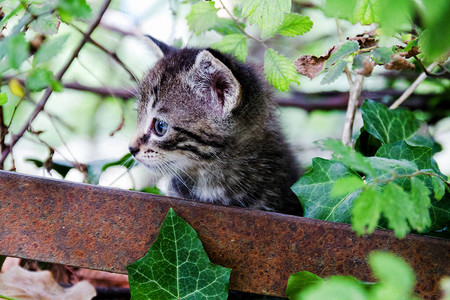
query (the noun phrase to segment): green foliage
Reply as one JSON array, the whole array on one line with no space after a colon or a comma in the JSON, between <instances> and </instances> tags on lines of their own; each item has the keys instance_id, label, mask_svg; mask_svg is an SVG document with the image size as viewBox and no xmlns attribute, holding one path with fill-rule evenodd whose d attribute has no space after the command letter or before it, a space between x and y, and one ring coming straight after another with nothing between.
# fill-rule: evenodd
<instances>
[{"instance_id":1,"label":"green foliage","mask_svg":"<svg viewBox=\"0 0 450 300\"><path fill-rule=\"evenodd\" d=\"M265 41L277 34L293 37L308 32L312 27L312 22L308 17L290 12L291 8L291 0L276 1L266 0L247 0L243 1L238 1L239 6L235 8L234 14L227 10L232 20L225 19L217 17L217 10L214 6L214 2L198 2L193 5L187 19L191 31L200 34L212 29L223 36L221 41L213 43L211 47L216 49L233 55L239 60L244 61L248 54L248 39L253 39L265 47L264 67L266 78L274 87L282 91L287 91L291 82L299 83L298 79L298 75L291 60L266 45ZM245 30L245 21L251 24L256 24L261 32L261 39L249 35ZM244 23L239 20L244 18Z\"/></svg>"},{"instance_id":2,"label":"green foliage","mask_svg":"<svg viewBox=\"0 0 450 300\"><path fill-rule=\"evenodd\" d=\"M317 299L342 300L352 299L365 300L406 299L416 299L414 295L415 275L412 269L400 258L390 253L378 252L372 252L369 257L369 264L375 276L379 280L374 284L366 283L349 276L333 276L327 279L323 279L309 272L300 272L291 275L288 282L286 292L290 300L313 300Z\"/></svg>"},{"instance_id":3,"label":"green foliage","mask_svg":"<svg viewBox=\"0 0 450 300\"><path fill-rule=\"evenodd\" d=\"M54 79L52 72L44 68L33 68L29 73L26 80L26 86L28 90L33 91L39 91L50 86L51 86L54 91L61 91L62 87L58 81Z\"/></svg>"},{"instance_id":4,"label":"green foliage","mask_svg":"<svg viewBox=\"0 0 450 300\"><path fill-rule=\"evenodd\" d=\"M282 91L287 91L291 82L298 82L298 75L293 64L289 59L282 55L277 53L274 49L268 48L265 53L264 60L264 72L268 81L276 87Z\"/></svg>"},{"instance_id":5,"label":"green foliage","mask_svg":"<svg viewBox=\"0 0 450 300\"><path fill-rule=\"evenodd\" d=\"M6 37L2 42L2 49L4 46L4 53L6 54L7 62L7 66L6 68L10 67L11 68L18 69L22 64L29 56L29 43L25 39L25 35L22 33L18 33L18 34L11 36Z\"/></svg>"},{"instance_id":6,"label":"green foliage","mask_svg":"<svg viewBox=\"0 0 450 300\"><path fill-rule=\"evenodd\" d=\"M123 166L127 168L127 169L131 169L136 163L136 162L133 157L130 153L128 153L126 154L118 160L111 162L109 162L105 164L101 167L101 171L103 172L109 168L113 166Z\"/></svg>"},{"instance_id":7,"label":"green foliage","mask_svg":"<svg viewBox=\"0 0 450 300\"><path fill-rule=\"evenodd\" d=\"M220 51L231 54L241 61L245 61L246 57L248 53L247 44L247 39L244 35L240 34L230 34L224 36L221 41L213 43L211 47Z\"/></svg>"},{"instance_id":8,"label":"green foliage","mask_svg":"<svg viewBox=\"0 0 450 300\"><path fill-rule=\"evenodd\" d=\"M33 63L35 65L39 65L39 64L47 61L58 55L61 51L64 45L68 39L69 35L61 35L59 36L53 37L48 39L43 43L34 56Z\"/></svg>"},{"instance_id":9,"label":"green foliage","mask_svg":"<svg viewBox=\"0 0 450 300\"><path fill-rule=\"evenodd\" d=\"M411 112L403 110L388 110L385 106L366 99L361 108L365 133L381 142L374 156L365 156L361 153L345 146L340 141L328 140L323 141L319 144L325 149L333 152L332 160L315 158L311 169L302 176L292 189L297 195L305 210L305 216L310 217L341 222L351 222L354 230L359 234L371 233L380 224L387 222L387 226L394 230L397 237L403 237L410 231L427 232L444 228L450 221L448 210L450 203L445 196L445 185L450 185L445 176L441 174L432 158L432 151L431 147L410 145L407 140L415 135L420 123Z\"/></svg>"},{"instance_id":10,"label":"green foliage","mask_svg":"<svg viewBox=\"0 0 450 300\"><path fill-rule=\"evenodd\" d=\"M168 213L160 229L158 237L144 257L127 266L129 277L132 298L140 299L228 299L228 287L231 269L212 264L206 254L196 232L170 208Z\"/></svg>"},{"instance_id":11,"label":"green foliage","mask_svg":"<svg viewBox=\"0 0 450 300\"><path fill-rule=\"evenodd\" d=\"M2 92L1 94L0 92L0 106L6 104L7 102L7 94Z\"/></svg>"},{"instance_id":12,"label":"green foliage","mask_svg":"<svg viewBox=\"0 0 450 300\"><path fill-rule=\"evenodd\" d=\"M57 6L57 10L58 14L63 22L68 23L74 18L80 18L85 19L89 18L91 14L91 10L89 6L86 2L86 0L59 0Z\"/></svg>"},{"instance_id":13,"label":"green foliage","mask_svg":"<svg viewBox=\"0 0 450 300\"><path fill-rule=\"evenodd\" d=\"M192 10L187 17L188 24L191 30L195 32L196 34L200 34L206 31L214 26L218 22L217 10L214 6L214 2L210 1L201 1L192 6Z\"/></svg>"},{"instance_id":14,"label":"green foliage","mask_svg":"<svg viewBox=\"0 0 450 300\"><path fill-rule=\"evenodd\" d=\"M285 14L289 13L291 9L291 0L281 0L277 1L267 0L241 0L240 4L242 8L242 17L247 17L251 25L252 24L256 23L260 29L262 34L262 38L266 39L274 35L277 30L282 24Z\"/></svg>"}]
</instances>

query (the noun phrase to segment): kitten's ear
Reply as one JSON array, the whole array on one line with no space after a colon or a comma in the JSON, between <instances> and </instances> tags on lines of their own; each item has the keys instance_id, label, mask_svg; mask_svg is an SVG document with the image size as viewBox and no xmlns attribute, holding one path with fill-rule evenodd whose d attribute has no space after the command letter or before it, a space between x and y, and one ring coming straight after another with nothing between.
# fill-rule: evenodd
<instances>
[{"instance_id":1,"label":"kitten's ear","mask_svg":"<svg viewBox=\"0 0 450 300\"><path fill-rule=\"evenodd\" d=\"M177 49L166 44L160 41L149 35L145 35L147 43L150 47L156 54L159 58L166 56L171 53L176 51Z\"/></svg>"},{"instance_id":2,"label":"kitten's ear","mask_svg":"<svg viewBox=\"0 0 450 300\"><path fill-rule=\"evenodd\" d=\"M197 55L195 63L192 70L194 73L195 80L200 84L199 88L204 91L206 88L207 96L211 95L210 99L213 110L222 114L222 116L227 116L239 104L241 96L241 86L229 68L218 59L213 56L209 51L203 50Z\"/></svg>"}]
</instances>

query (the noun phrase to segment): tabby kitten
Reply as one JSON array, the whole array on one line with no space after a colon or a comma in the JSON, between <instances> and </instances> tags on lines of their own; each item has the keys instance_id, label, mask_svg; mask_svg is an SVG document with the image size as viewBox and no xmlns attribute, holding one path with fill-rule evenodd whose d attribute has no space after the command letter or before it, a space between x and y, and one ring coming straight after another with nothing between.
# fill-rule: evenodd
<instances>
[{"instance_id":1,"label":"tabby kitten","mask_svg":"<svg viewBox=\"0 0 450 300\"><path fill-rule=\"evenodd\" d=\"M276 113L276 108L264 83L249 66L238 61L213 49L176 49L150 37L163 56L141 81L139 93L137 130L130 144L129 150L138 161L154 171L169 177L168 195L186 198L204 202L238 206L299 215L302 211L299 201L289 188L299 177L299 169L292 153L282 135Z\"/></svg>"}]
</instances>

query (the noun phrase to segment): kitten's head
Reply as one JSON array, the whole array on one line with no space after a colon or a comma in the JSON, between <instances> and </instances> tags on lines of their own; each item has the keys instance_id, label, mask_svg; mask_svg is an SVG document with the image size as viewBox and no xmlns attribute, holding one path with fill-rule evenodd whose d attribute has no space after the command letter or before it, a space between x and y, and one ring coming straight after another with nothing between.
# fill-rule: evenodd
<instances>
[{"instance_id":1,"label":"kitten's head","mask_svg":"<svg viewBox=\"0 0 450 300\"><path fill-rule=\"evenodd\" d=\"M232 116L235 110L240 104L242 96L241 86L230 69L220 60L213 55L213 51L194 49L175 49L151 38L163 56L141 81L138 105L138 120L136 132L130 143L130 151L139 162L156 171L175 172L180 168L184 169L197 168L209 160L213 160L226 144L230 129L233 125Z\"/></svg>"}]
</instances>

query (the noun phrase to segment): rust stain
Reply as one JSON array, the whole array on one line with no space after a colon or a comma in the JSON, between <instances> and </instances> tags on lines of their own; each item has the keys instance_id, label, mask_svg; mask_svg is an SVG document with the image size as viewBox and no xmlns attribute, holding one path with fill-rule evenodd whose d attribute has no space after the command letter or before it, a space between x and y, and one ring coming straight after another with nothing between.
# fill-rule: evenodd
<instances>
[{"instance_id":1,"label":"rust stain","mask_svg":"<svg viewBox=\"0 0 450 300\"><path fill-rule=\"evenodd\" d=\"M450 241L441 239L410 234L402 240L396 239L391 232L378 230L371 236L358 238L347 225L273 213L198 203L184 200L147 194L41 178L0 171L0 254L121 273L126 273L126 265L143 256L156 238L160 226L170 206L197 231L212 262L232 268L230 288L237 290L279 296L283 296L289 274L304 270L312 272L320 276L338 275L352 275L362 280L373 281L366 260L372 250L384 250L393 252L402 257L412 266L417 275L417 291L423 299L437 299L439 295L439 280L450 271Z\"/></svg>"}]
</instances>

